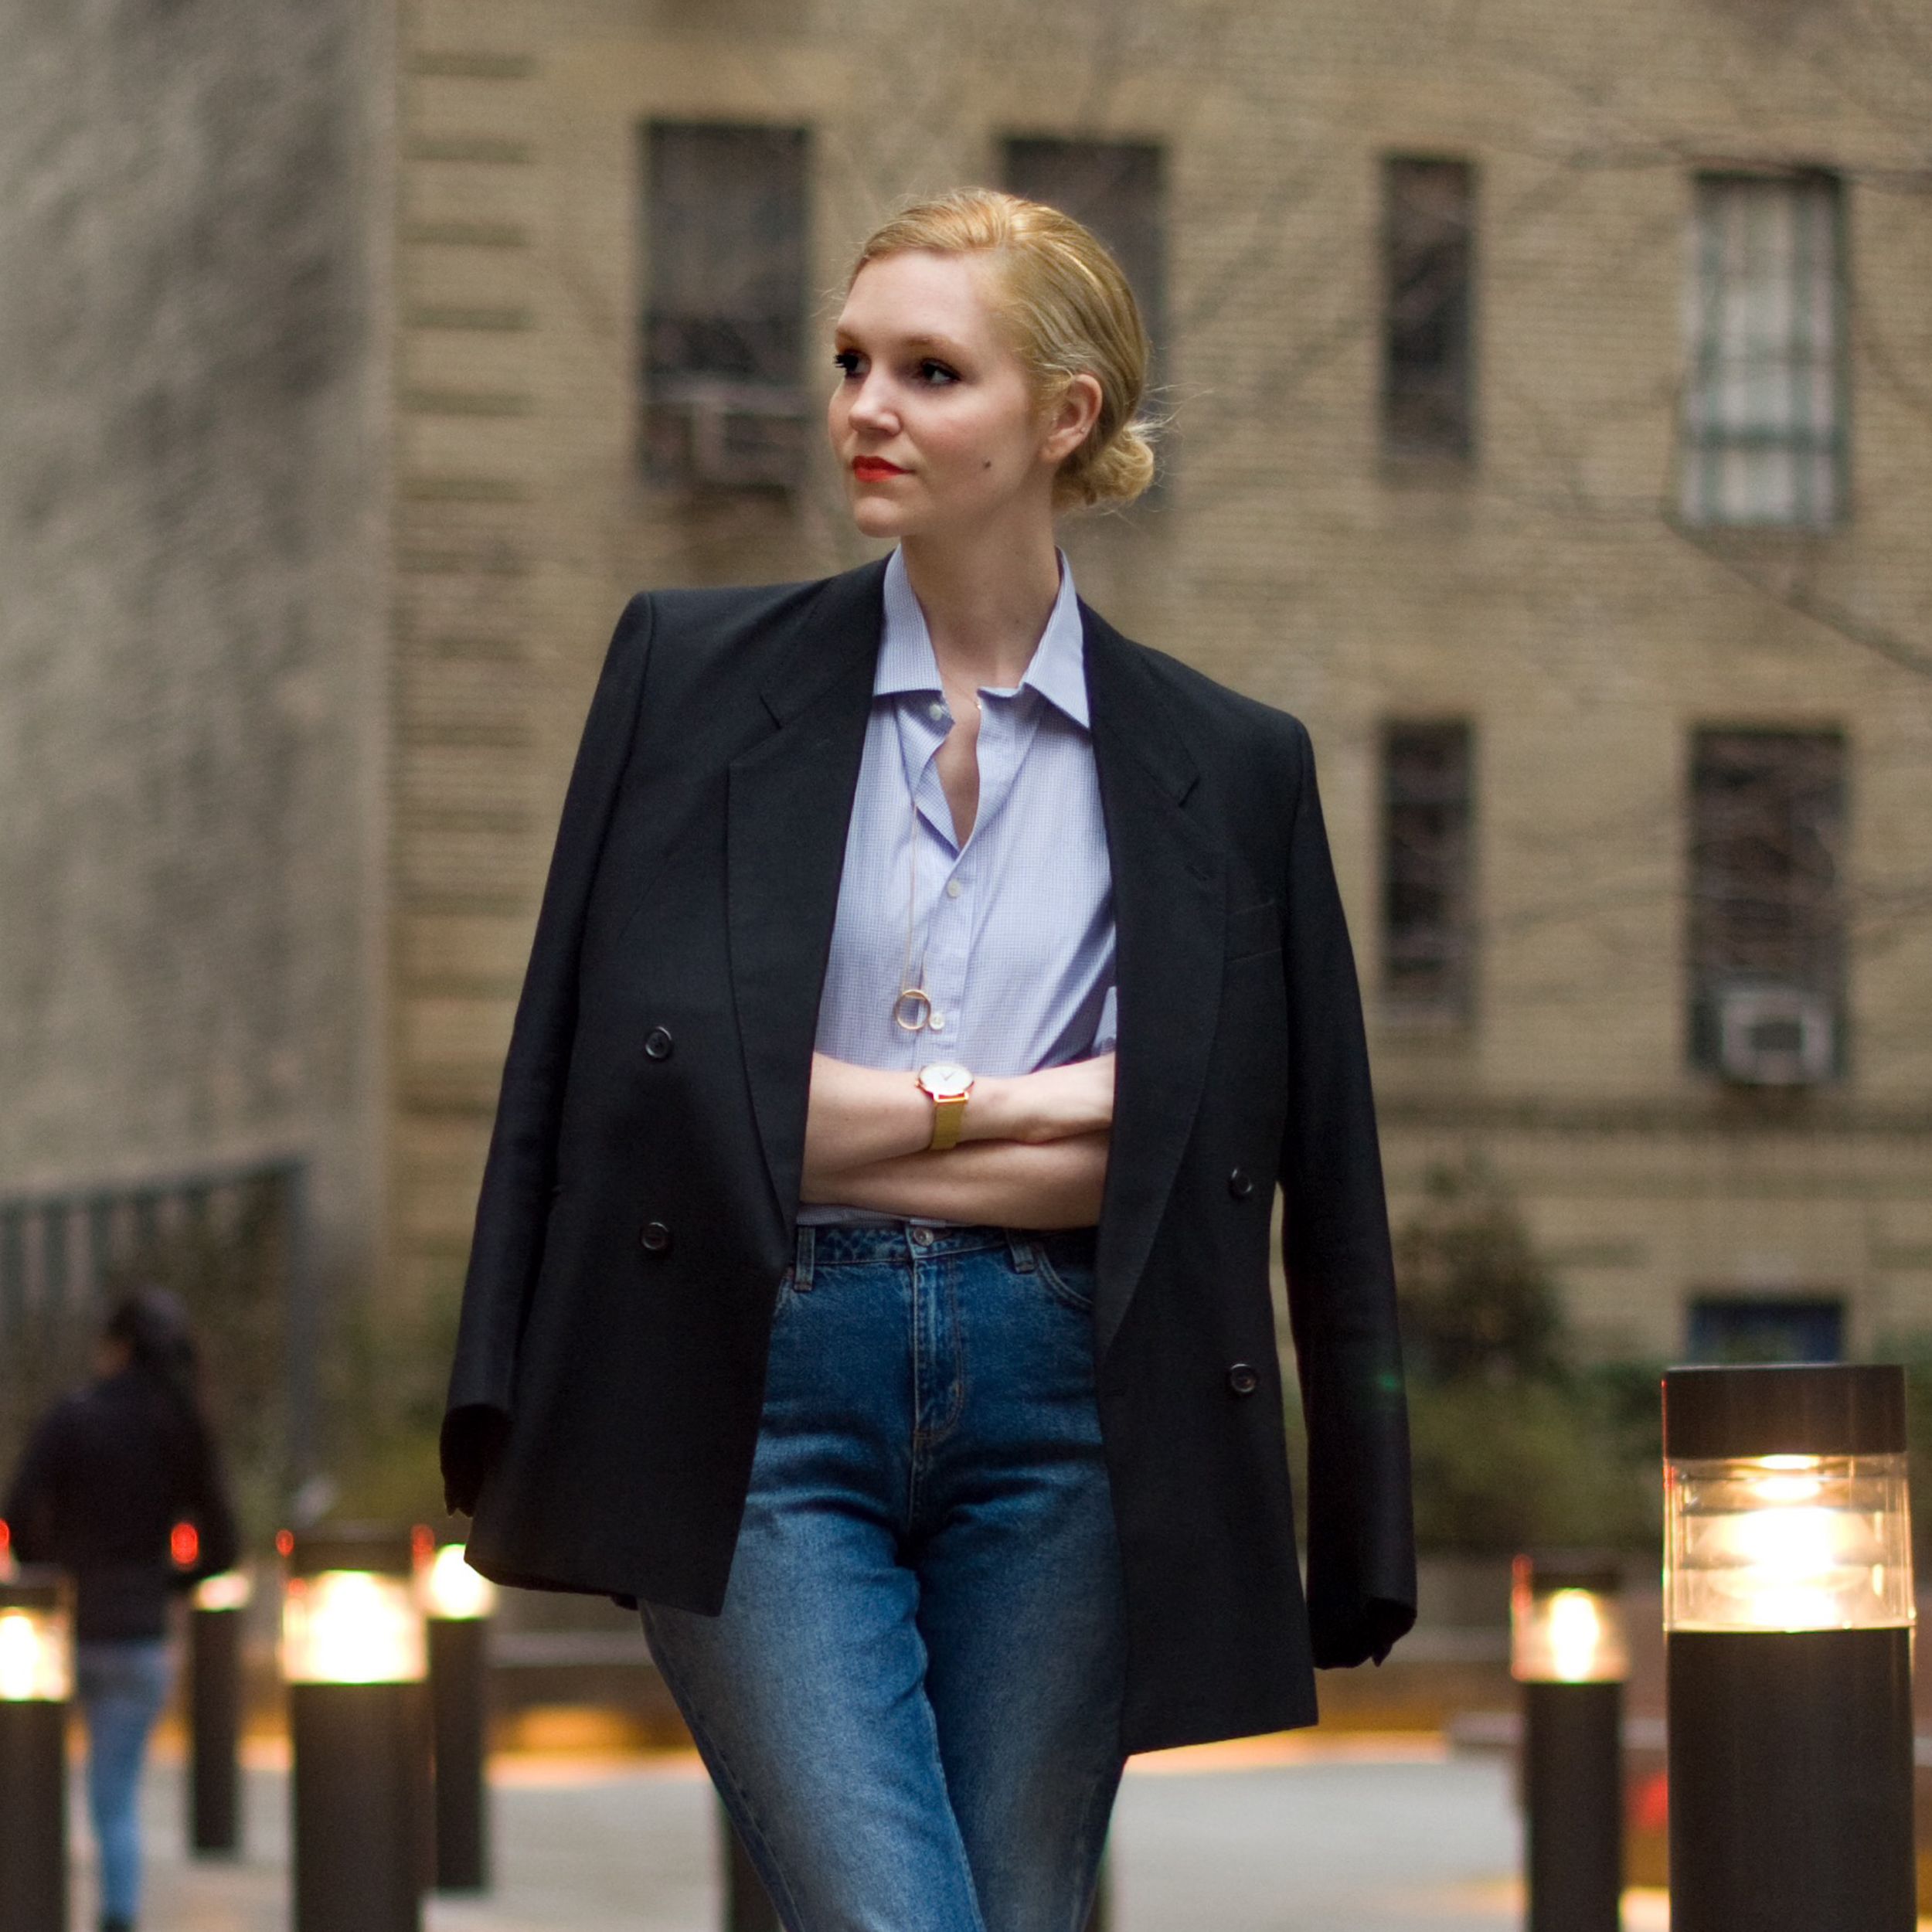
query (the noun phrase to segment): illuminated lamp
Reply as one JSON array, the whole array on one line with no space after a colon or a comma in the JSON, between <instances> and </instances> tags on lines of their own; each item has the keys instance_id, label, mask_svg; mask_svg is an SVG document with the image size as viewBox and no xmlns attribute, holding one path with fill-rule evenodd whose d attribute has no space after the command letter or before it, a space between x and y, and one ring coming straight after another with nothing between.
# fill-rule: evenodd
<instances>
[{"instance_id":1,"label":"illuminated lamp","mask_svg":"<svg viewBox=\"0 0 1932 1932\"><path fill-rule=\"evenodd\" d=\"M1522 1687L1526 1889L1529 1932L1616 1932L1620 1925L1623 1856L1622 1757L1623 1684L1629 1672L1617 1562L1601 1556L1518 1556L1512 1568L1512 1672Z\"/></svg>"},{"instance_id":2,"label":"illuminated lamp","mask_svg":"<svg viewBox=\"0 0 1932 1932\"><path fill-rule=\"evenodd\" d=\"M246 1571L235 1570L200 1580L191 1592L188 1638L188 1689L189 1747L189 1799L187 1818L190 1852L196 1855L229 1855L240 1850L242 1815L240 1748L243 1702L243 1658L245 1612L252 1595L252 1580ZM177 1563L186 1544L179 1526L175 1534ZM191 1566L200 1552L198 1536L183 1567Z\"/></svg>"},{"instance_id":3,"label":"illuminated lamp","mask_svg":"<svg viewBox=\"0 0 1932 1932\"><path fill-rule=\"evenodd\" d=\"M65 1732L73 1677L71 1631L64 1579L53 1569L16 1566L0 1586L0 1925L10 1932L65 1932L68 1920Z\"/></svg>"},{"instance_id":4,"label":"illuminated lamp","mask_svg":"<svg viewBox=\"0 0 1932 1932\"><path fill-rule=\"evenodd\" d=\"M1916 1923L1910 1674L1914 1606L1906 1478L1904 1372L1895 1366L1802 1365L1672 1369L1665 1377L1665 1621L1668 1681L1669 1824L1673 1932L1910 1932Z\"/></svg>"},{"instance_id":5,"label":"illuminated lamp","mask_svg":"<svg viewBox=\"0 0 1932 1932\"><path fill-rule=\"evenodd\" d=\"M282 1607L281 1664L288 1691L292 1752L294 1932L420 1932L425 1867L428 1754L423 1696L426 1641L415 1587L415 1552L407 1529L343 1525L281 1538L288 1563Z\"/></svg>"},{"instance_id":6,"label":"illuminated lamp","mask_svg":"<svg viewBox=\"0 0 1932 1932\"><path fill-rule=\"evenodd\" d=\"M486 1769L489 1626L496 1600L495 1587L468 1564L464 1544L452 1541L433 1549L421 1568L421 1594L427 1620L429 1678L434 1779L436 1883L440 1891L476 1892L488 1888L489 1863Z\"/></svg>"}]
</instances>

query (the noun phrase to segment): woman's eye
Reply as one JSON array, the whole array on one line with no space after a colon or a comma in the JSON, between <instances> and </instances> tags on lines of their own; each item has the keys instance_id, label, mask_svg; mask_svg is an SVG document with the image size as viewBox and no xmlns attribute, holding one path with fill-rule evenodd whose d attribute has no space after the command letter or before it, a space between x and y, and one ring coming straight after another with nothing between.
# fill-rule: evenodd
<instances>
[{"instance_id":1,"label":"woman's eye","mask_svg":"<svg viewBox=\"0 0 1932 1932\"><path fill-rule=\"evenodd\" d=\"M848 377L855 376L859 372L860 359L858 352L849 349L835 352L832 359L835 367Z\"/></svg>"},{"instance_id":2,"label":"woman's eye","mask_svg":"<svg viewBox=\"0 0 1932 1932\"><path fill-rule=\"evenodd\" d=\"M934 386L953 383L958 380L957 372L944 363L928 358L918 365L918 373L921 382Z\"/></svg>"}]
</instances>

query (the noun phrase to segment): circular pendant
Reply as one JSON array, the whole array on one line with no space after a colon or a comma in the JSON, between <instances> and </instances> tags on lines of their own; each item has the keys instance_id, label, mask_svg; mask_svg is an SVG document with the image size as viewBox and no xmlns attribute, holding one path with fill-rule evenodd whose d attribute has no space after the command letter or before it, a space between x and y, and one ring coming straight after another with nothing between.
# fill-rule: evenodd
<instances>
[{"instance_id":1,"label":"circular pendant","mask_svg":"<svg viewBox=\"0 0 1932 1932\"><path fill-rule=\"evenodd\" d=\"M932 1009L930 997L923 988L910 988L902 990L896 999L893 1011L894 1023L902 1030L913 1033L927 1029Z\"/></svg>"}]
</instances>

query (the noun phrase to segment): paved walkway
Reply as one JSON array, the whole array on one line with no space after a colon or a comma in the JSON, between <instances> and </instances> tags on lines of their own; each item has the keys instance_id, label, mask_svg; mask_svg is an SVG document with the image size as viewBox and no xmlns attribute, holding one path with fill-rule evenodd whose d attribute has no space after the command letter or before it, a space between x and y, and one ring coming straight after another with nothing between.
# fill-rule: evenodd
<instances>
[{"instance_id":1,"label":"paved walkway","mask_svg":"<svg viewBox=\"0 0 1932 1932\"><path fill-rule=\"evenodd\" d=\"M1495 1759L1451 1759L1424 1745L1381 1744L1345 1750L1260 1746L1139 1760L1124 1784L1111 1842L1115 1932L1516 1932L1522 1918L1513 1879L1519 1845L1506 1764ZM429 1932L716 1932L719 1923L712 1796L694 1761L530 1758L501 1759L493 1768L498 1886L487 1898L433 1900L426 1914ZM286 1932L286 1777L271 1764L253 1764L247 1778L247 1855L235 1862L193 1862L183 1857L179 1767L163 1763L151 1777L145 1804L151 1857L145 1932ZM1660 1900L1632 1895L1628 1932L1656 1932L1668 1923ZM83 1831L76 1932L90 1926L91 1883Z\"/></svg>"}]
</instances>

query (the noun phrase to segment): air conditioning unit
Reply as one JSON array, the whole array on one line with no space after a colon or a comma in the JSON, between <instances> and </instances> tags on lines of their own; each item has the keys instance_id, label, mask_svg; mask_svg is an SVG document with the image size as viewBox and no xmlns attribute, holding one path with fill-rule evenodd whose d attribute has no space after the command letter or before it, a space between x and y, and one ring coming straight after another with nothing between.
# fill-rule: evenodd
<instances>
[{"instance_id":1,"label":"air conditioning unit","mask_svg":"<svg viewBox=\"0 0 1932 1932\"><path fill-rule=\"evenodd\" d=\"M770 386L696 378L663 383L650 405L648 434L654 470L668 479L713 488L793 489L800 484L804 469L804 410L796 392Z\"/></svg>"},{"instance_id":2,"label":"air conditioning unit","mask_svg":"<svg viewBox=\"0 0 1932 1932\"><path fill-rule=\"evenodd\" d=\"M1796 988L1760 984L1726 987L1717 996L1716 1011L1719 1071L1730 1081L1754 1086L1794 1087L1815 1084L1830 1078L1836 1060L1833 1003L1816 993Z\"/></svg>"}]
</instances>

